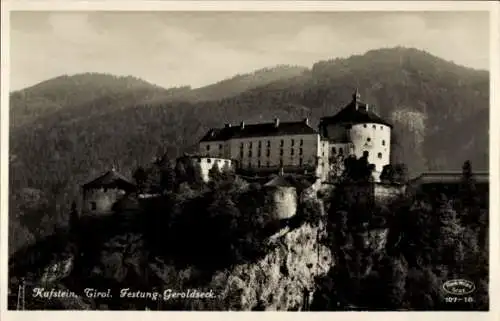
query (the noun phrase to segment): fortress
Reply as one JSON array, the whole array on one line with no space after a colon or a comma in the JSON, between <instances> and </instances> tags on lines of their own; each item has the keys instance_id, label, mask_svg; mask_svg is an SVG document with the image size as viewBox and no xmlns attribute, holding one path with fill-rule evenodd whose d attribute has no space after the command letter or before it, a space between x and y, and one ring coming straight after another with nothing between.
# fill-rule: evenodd
<instances>
[{"instance_id":1,"label":"fortress","mask_svg":"<svg viewBox=\"0 0 500 321\"><path fill-rule=\"evenodd\" d=\"M321 118L317 129L311 127L307 118L301 121L291 122L281 122L277 119L270 123L247 124L243 121L238 125L227 124L222 128L211 128L199 142L199 149L197 155L185 155L178 158L176 162L197 164L201 170L202 179L207 182L209 178L209 172L215 165L221 171L233 171L243 177L250 173L267 180L266 189L270 191L277 204L293 204L287 210L278 215L283 218L294 214L297 196L285 177L289 174L312 178L316 182L311 185L317 190L323 184L328 185L335 182L334 178L344 171L344 161L347 156L367 157L368 163L373 165L373 184L369 187L377 201L389 200L403 192L424 189L437 189L446 193L455 191L461 179L461 172L427 172L404 184L394 184L380 179L383 167L390 164L392 125L383 119L370 109L368 104L361 101L357 89L353 94L350 102L334 115ZM130 194L137 194L137 189L134 183L112 169L95 180L83 185L83 213L92 215L113 211L113 205L120 199ZM488 188L489 178L488 173L477 173L477 179L482 188ZM138 195L140 199L149 195ZM282 178L275 178L277 173Z\"/></svg>"},{"instance_id":2,"label":"fortress","mask_svg":"<svg viewBox=\"0 0 500 321\"><path fill-rule=\"evenodd\" d=\"M392 125L369 109L369 105L361 101L357 89L352 96L352 101L334 116L321 118L318 130L311 127L307 118L298 122L281 122L276 118L273 123L247 124L243 121L238 125L227 124L222 128L211 128L199 142L199 161L205 181L208 180L207 171L215 164L220 167L224 164L238 170L258 172L259 173L276 172L282 169L286 172L305 172L315 174L317 178L326 182L336 170L337 165L342 165L345 157L353 155L359 158L368 153L368 162L374 165L373 178L375 182L380 181L380 175L384 166L390 163L390 149Z\"/></svg>"}]
</instances>

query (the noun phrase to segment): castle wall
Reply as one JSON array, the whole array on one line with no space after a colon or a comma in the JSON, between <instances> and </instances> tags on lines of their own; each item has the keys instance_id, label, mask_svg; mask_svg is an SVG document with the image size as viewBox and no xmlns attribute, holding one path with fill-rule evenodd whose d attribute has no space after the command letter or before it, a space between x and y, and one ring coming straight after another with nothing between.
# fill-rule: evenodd
<instances>
[{"instance_id":1,"label":"castle wall","mask_svg":"<svg viewBox=\"0 0 500 321\"><path fill-rule=\"evenodd\" d=\"M390 163L390 150L391 128L385 125L370 123L360 124L353 125L349 132L350 141L354 144L354 153L357 158L362 157L364 151L369 152L368 162L375 165L375 170L373 174L375 181L379 181L379 177L384 166Z\"/></svg>"},{"instance_id":2,"label":"castle wall","mask_svg":"<svg viewBox=\"0 0 500 321\"><path fill-rule=\"evenodd\" d=\"M385 184L377 183L379 184L374 184L374 194L376 202L383 203L388 203L394 200L398 197L404 194L406 189L405 185L401 185Z\"/></svg>"},{"instance_id":3,"label":"castle wall","mask_svg":"<svg viewBox=\"0 0 500 321\"><path fill-rule=\"evenodd\" d=\"M221 172L225 170L231 170L231 171L235 169L235 162L232 160L224 158L201 157L200 159L199 157L199 163L201 168L201 172L202 178L205 182L209 182L209 172L213 167L214 165L218 167Z\"/></svg>"},{"instance_id":4,"label":"castle wall","mask_svg":"<svg viewBox=\"0 0 500 321\"><path fill-rule=\"evenodd\" d=\"M319 134L309 134L307 135L290 135L261 137L243 138L233 139L229 141L231 158L238 160L242 169L258 169L288 167L316 166L317 158L319 154Z\"/></svg>"},{"instance_id":5,"label":"castle wall","mask_svg":"<svg viewBox=\"0 0 500 321\"><path fill-rule=\"evenodd\" d=\"M106 189L103 188L99 189L93 189L85 190L84 192L82 208L82 214L87 215L95 215L104 214L112 212L112 208L116 201L125 195L125 191L118 189Z\"/></svg>"},{"instance_id":6,"label":"castle wall","mask_svg":"<svg viewBox=\"0 0 500 321\"><path fill-rule=\"evenodd\" d=\"M199 143L199 152L201 155L205 155L209 157L220 158L229 158L229 143L225 141L204 141Z\"/></svg>"}]
</instances>

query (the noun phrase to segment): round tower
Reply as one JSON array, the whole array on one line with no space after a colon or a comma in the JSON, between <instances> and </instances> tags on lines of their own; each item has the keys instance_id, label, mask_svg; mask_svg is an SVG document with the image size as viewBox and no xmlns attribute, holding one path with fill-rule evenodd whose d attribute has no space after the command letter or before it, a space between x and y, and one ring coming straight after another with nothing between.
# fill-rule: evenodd
<instances>
[{"instance_id":1,"label":"round tower","mask_svg":"<svg viewBox=\"0 0 500 321\"><path fill-rule=\"evenodd\" d=\"M384 166L390 164L390 153L392 125L387 122L377 115L374 111L370 110L370 106L360 100L360 95L357 88L352 96L351 102L335 115L331 117L325 117L321 119L320 126L320 132L330 140L330 146L335 146L341 143L350 143L352 155L353 153L358 159L368 152L368 162L375 165L375 169L373 173L373 177L375 181L379 181L380 175Z\"/></svg>"}]
</instances>

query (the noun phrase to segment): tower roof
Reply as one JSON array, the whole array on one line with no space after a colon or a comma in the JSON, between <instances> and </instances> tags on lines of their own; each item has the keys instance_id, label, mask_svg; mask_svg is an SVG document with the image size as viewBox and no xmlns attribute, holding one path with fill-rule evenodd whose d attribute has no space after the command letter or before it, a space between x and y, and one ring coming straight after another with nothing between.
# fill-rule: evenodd
<instances>
[{"instance_id":1,"label":"tower roof","mask_svg":"<svg viewBox=\"0 0 500 321\"><path fill-rule=\"evenodd\" d=\"M349 124L372 123L381 124L387 126L392 127L392 125L373 112L369 110L368 105L360 100L360 95L357 89L353 93L351 102L336 114L334 116L326 117L321 118L320 124Z\"/></svg>"},{"instance_id":2,"label":"tower roof","mask_svg":"<svg viewBox=\"0 0 500 321\"><path fill-rule=\"evenodd\" d=\"M136 188L135 184L119 173L113 168L109 171L105 173L97 178L81 186L85 189L110 188L118 188L127 191L131 191Z\"/></svg>"}]
</instances>

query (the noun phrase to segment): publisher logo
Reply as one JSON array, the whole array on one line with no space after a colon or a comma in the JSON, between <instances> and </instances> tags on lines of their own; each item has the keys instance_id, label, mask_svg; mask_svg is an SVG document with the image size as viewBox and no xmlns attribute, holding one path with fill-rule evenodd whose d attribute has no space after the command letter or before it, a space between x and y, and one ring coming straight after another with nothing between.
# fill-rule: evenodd
<instances>
[{"instance_id":1,"label":"publisher logo","mask_svg":"<svg viewBox=\"0 0 500 321\"><path fill-rule=\"evenodd\" d=\"M456 295L466 295L471 293L475 291L475 286L473 282L463 279L452 279L454 280L449 280L443 283L442 287L445 292L449 294Z\"/></svg>"}]
</instances>

